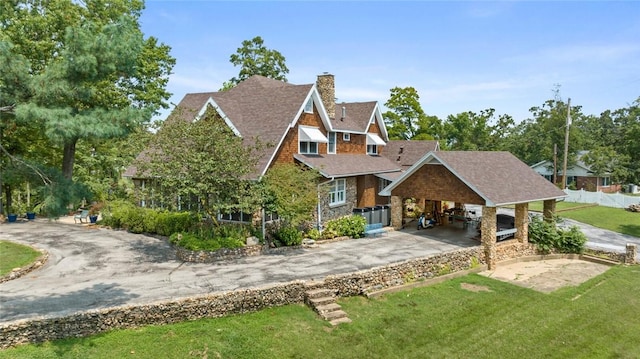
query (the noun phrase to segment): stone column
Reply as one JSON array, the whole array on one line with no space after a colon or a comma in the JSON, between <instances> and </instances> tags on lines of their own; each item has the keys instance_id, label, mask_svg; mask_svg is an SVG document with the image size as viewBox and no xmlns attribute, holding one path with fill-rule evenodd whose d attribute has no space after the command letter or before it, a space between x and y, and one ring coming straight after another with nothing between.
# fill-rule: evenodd
<instances>
[{"instance_id":1,"label":"stone column","mask_svg":"<svg viewBox=\"0 0 640 359\"><path fill-rule=\"evenodd\" d=\"M553 218L556 211L556 203L555 199L550 199L552 200L545 200L543 203L543 219L547 222L553 222Z\"/></svg>"},{"instance_id":2,"label":"stone column","mask_svg":"<svg viewBox=\"0 0 640 359\"><path fill-rule=\"evenodd\" d=\"M515 205L515 224L516 232L515 237L518 242L522 244L528 244L528 224L529 220L528 213L528 203L521 203Z\"/></svg>"},{"instance_id":3,"label":"stone column","mask_svg":"<svg viewBox=\"0 0 640 359\"><path fill-rule=\"evenodd\" d=\"M496 265L496 207L489 207L483 206L482 212L481 235L481 241L483 246L486 262L489 270L495 269Z\"/></svg>"},{"instance_id":4,"label":"stone column","mask_svg":"<svg viewBox=\"0 0 640 359\"><path fill-rule=\"evenodd\" d=\"M637 252L637 248L635 244L631 243L627 243L626 246L625 264L635 264L636 262Z\"/></svg>"},{"instance_id":5,"label":"stone column","mask_svg":"<svg viewBox=\"0 0 640 359\"><path fill-rule=\"evenodd\" d=\"M391 196L391 226L395 229L401 229L403 224L402 225L403 215L403 206L402 197L398 196Z\"/></svg>"}]
</instances>

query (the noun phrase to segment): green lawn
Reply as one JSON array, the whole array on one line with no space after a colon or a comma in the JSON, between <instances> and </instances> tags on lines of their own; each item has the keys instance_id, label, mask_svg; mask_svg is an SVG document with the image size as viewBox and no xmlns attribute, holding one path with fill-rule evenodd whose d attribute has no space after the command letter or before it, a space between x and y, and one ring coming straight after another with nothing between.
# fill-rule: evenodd
<instances>
[{"instance_id":1,"label":"green lawn","mask_svg":"<svg viewBox=\"0 0 640 359\"><path fill-rule=\"evenodd\" d=\"M0 240L0 276L6 275L12 271L12 269L27 265L35 261L41 254L41 253L30 247L6 241Z\"/></svg>"},{"instance_id":2,"label":"green lawn","mask_svg":"<svg viewBox=\"0 0 640 359\"><path fill-rule=\"evenodd\" d=\"M618 266L578 287L566 288L548 295L474 274L431 286L394 293L375 299L352 297L338 301L354 322L333 328L302 304L264 310L256 313L163 326L153 326L132 330L121 330L86 338L64 340L0 351L0 358L314 358L630 358L640 357L640 313L636 310L640 305L640 266ZM470 291L462 287L463 283L473 284L486 291Z\"/></svg>"},{"instance_id":3,"label":"green lawn","mask_svg":"<svg viewBox=\"0 0 640 359\"><path fill-rule=\"evenodd\" d=\"M640 213L630 212L623 209L579 203L561 201L556 203L556 208L558 216L571 219L597 227L637 237L640 237ZM542 202L533 202L529 204L529 210L541 212L543 207Z\"/></svg>"}]
</instances>

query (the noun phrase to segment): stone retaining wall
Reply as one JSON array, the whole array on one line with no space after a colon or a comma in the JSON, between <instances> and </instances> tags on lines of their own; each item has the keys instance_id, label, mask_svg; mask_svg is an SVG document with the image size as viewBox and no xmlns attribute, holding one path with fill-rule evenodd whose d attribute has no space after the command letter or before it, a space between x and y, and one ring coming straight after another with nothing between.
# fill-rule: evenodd
<instances>
[{"instance_id":1,"label":"stone retaining wall","mask_svg":"<svg viewBox=\"0 0 640 359\"><path fill-rule=\"evenodd\" d=\"M43 250L39 250L42 253L34 262L29 265L25 267L17 268L13 270L9 273L3 276L0 276L0 283L15 279L27 274L32 271L37 269L43 266L47 261L49 257L49 253ZM35 251L39 249L32 247Z\"/></svg>"},{"instance_id":2,"label":"stone retaining wall","mask_svg":"<svg viewBox=\"0 0 640 359\"><path fill-rule=\"evenodd\" d=\"M234 314L258 311L264 308L304 302L305 290L323 288L332 289L340 297L360 295L370 292L462 271L486 264L482 247L473 247L440 254L430 257L418 258L348 274L330 275L319 281L297 281L260 288L246 289L160 302L116 307L78 313L65 317L24 320L0 324L0 348L6 348L25 343L34 343L65 338L87 336L115 329L139 327L145 325L167 324L196 319L218 317ZM497 245L496 251L498 259L510 259L536 255L532 245L506 242Z\"/></svg>"}]
</instances>

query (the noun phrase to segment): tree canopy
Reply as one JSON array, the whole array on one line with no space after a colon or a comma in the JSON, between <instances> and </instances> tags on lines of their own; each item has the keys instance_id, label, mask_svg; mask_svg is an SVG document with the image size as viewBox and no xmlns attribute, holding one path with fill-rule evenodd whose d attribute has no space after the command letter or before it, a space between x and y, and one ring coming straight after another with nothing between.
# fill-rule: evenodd
<instances>
[{"instance_id":1,"label":"tree canopy","mask_svg":"<svg viewBox=\"0 0 640 359\"><path fill-rule=\"evenodd\" d=\"M261 205L262 198L254 195L255 182L249 180L257 162L257 152L262 146L259 142L250 140L245 145L242 138L235 135L213 108L209 107L201 118L191 123L181 119L179 109L173 113L151 141L151 145L136 163L139 172L146 178L152 179L142 196L152 200L159 206L172 209L184 209L189 208L206 212L214 219L219 212L228 213L239 211L252 213Z\"/></svg>"},{"instance_id":2,"label":"tree canopy","mask_svg":"<svg viewBox=\"0 0 640 359\"><path fill-rule=\"evenodd\" d=\"M235 67L240 66L240 71L237 77L234 77L224 84L222 90L226 90L233 87L242 81L254 75L260 75L276 80L287 81L286 74L290 73L285 63L285 58L279 51L269 49L264 45L264 41L259 35L250 40L243 40L242 47L238 48L236 53L230 56L230 61Z\"/></svg>"},{"instance_id":3,"label":"tree canopy","mask_svg":"<svg viewBox=\"0 0 640 359\"><path fill-rule=\"evenodd\" d=\"M154 112L166 107L169 94L165 89L169 74L175 62L169 54L169 48L152 37L145 38L140 30L139 17L144 5L142 0L117 0L106 3L99 0L76 1L68 0L15 0L2 3L0 15L0 108L12 109L1 114L3 135L0 141L8 156L26 156L42 166L60 166L60 171L67 180L72 179L78 141L121 138L147 124ZM22 130L33 134L46 152L35 154L21 151L25 146L23 137L17 136Z\"/></svg>"}]
</instances>

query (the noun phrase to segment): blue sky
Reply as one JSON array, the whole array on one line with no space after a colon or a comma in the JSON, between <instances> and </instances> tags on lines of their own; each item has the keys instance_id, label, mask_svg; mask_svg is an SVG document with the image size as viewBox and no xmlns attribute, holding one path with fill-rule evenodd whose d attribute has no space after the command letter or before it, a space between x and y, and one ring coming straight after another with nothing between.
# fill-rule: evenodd
<instances>
[{"instance_id":1,"label":"blue sky","mask_svg":"<svg viewBox=\"0 0 640 359\"><path fill-rule=\"evenodd\" d=\"M480 1L442 2L428 1L393 2L365 1L170 1L148 0L140 22L145 36L153 36L171 47L177 62L168 85L172 102L177 104L186 93L216 91L240 70L228 61L244 41L261 35L267 48L278 51L284 55L289 70L288 81L295 84L315 83L317 75L327 71L335 76L337 97L339 102L378 101L381 106L389 99L391 87L416 87L424 112L445 119L449 114L495 108L497 114L511 114L517 122L531 117L528 109L554 97L553 89L559 84L562 99L571 98L572 105L582 105L583 113L598 115L605 110L626 107L640 96L640 1L502 1L498 2Z\"/></svg>"}]
</instances>

